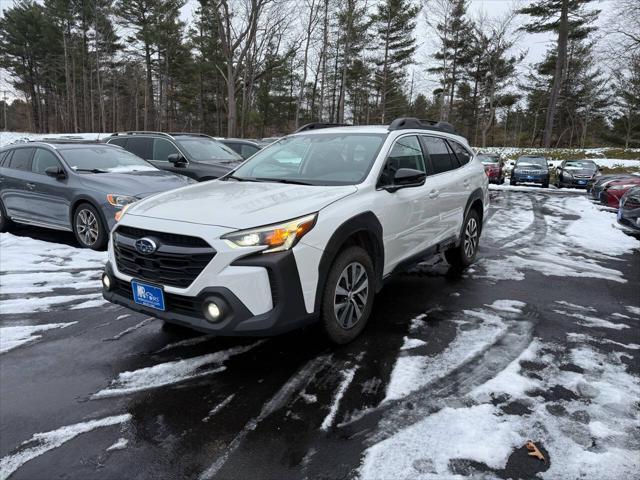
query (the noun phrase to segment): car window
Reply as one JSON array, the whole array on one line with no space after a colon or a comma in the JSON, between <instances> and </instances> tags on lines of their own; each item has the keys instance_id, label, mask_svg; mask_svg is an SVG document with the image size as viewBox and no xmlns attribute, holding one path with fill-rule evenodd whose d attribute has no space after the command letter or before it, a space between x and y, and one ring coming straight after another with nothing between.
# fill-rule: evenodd
<instances>
[{"instance_id":1,"label":"car window","mask_svg":"<svg viewBox=\"0 0 640 480\"><path fill-rule=\"evenodd\" d=\"M239 154L226 145L213 139L205 137L181 137L175 140L189 156L193 160L199 162L211 162L216 163L223 162L233 162L242 160Z\"/></svg>"},{"instance_id":2,"label":"car window","mask_svg":"<svg viewBox=\"0 0 640 480\"><path fill-rule=\"evenodd\" d=\"M9 164L9 168L25 171L31 171L31 161L35 148L19 148L14 150L14 152Z\"/></svg>"},{"instance_id":3,"label":"car window","mask_svg":"<svg viewBox=\"0 0 640 480\"><path fill-rule=\"evenodd\" d=\"M153 160L162 161L168 161L168 156L174 154L180 153L178 149L169 141L165 139L159 138L154 139L153 156Z\"/></svg>"},{"instance_id":4,"label":"car window","mask_svg":"<svg viewBox=\"0 0 640 480\"><path fill-rule=\"evenodd\" d=\"M397 140L393 146L390 152L380 177L379 184L383 186L389 185L393 185L395 173L402 168L407 168L421 171L426 173L423 153L417 136L406 136Z\"/></svg>"},{"instance_id":5,"label":"car window","mask_svg":"<svg viewBox=\"0 0 640 480\"><path fill-rule=\"evenodd\" d=\"M455 164L450 150L445 140L437 137L423 136L422 139L425 146L433 167L434 174L442 173L453 169L457 167L457 161Z\"/></svg>"},{"instance_id":6,"label":"car window","mask_svg":"<svg viewBox=\"0 0 640 480\"><path fill-rule=\"evenodd\" d=\"M5 158L9 152L10 151L3 151L5 152L0 152L0 167L4 166L3 164L5 160Z\"/></svg>"},{"instance_id":7,"label":"car window","mask_svg":"<svg viewBox=\"0 0 640 480\"><path fill-rule=\"evenodd\" d=\"M314 185L352 185L362 182L368 174L385 139L386 134L336 132L322 133L315 132L310 134L299 134L284 138L259 151L234 171L233 178L272 181L297 182Z\"/></svg>"},{"instance_id":8,"label":"car window","mask_svg":"<svg viewBox=\"0 0 640 480\"><path fill-rule=\"evenodd\" d=\"M51 152L41 148L37 148L33 158L32 167L32 172L45 175L45 170L49 167L59 167L60 164L56 156Z\"/></svg>"},{"instance_id":9,"label":"car window","mask_svg":"<svg viewBox=\"0 0 640 480\"><path fill-rule=\"evenodd\" d=\"M147 160L152 158L153 140L152 138L142 138L130 137L126 145L126 149L132 153L142 158Z\"/></svg>"},{"instance_id":10,"label":"car window","mask_svg":"<svg viewBox=\"0 0 640 480\"><path fill-rule=\"evenodd\" d=\"M255 147L256 146L246 144L242 144L240 153L243 158L247 158L259 151L259 148Z\"/></svg>"},{"instance_id":11,"label":"car window","mask_svg":"<svg viewBox=\"0 0 640 480\"><path fill-rule=\"evenodd\" d=\"M113 138L115 139L110 139L108 142L109 144L113 144L118 146L125 147L128 139L126 138Z\"/></svg>"},{"instance_id":12,"label":"car window","mask_svg":"<svg viewBox=\"0 0 640 480\"><path fill-rule=\"evenodd\" d=\"M466 165L471 159L471 155L468 150L458 143L454 141L449 141L449 144L456 156L459 164L462 166Z\"/></svg>"},{"instance_id":13,"label":"car window","mask_svg":"<svg viewBox=\"0 0 640 480\"><path fill-rule=\"evenodd\" d=\"M81 147L61 147L58 151L69 167L75 172L96 174L112 172L124 173L135 171L158 171L152 164L125 150L107 145L84 145Z\"/></svg>"}]
</instances>

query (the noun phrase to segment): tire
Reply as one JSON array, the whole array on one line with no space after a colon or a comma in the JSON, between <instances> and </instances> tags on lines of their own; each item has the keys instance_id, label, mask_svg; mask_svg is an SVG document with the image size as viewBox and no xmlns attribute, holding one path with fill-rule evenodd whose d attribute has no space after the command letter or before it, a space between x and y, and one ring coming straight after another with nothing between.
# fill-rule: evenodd
<instances>
[{"instance_id":1,"label":"tire","mask_svg":"<svg viewBox=\"0 0 640 480\"><path fill-rule=\"evenodd\" d=\"M501 185L505 183L505 178L503 177L501 178L500 179L498 183L499 184Z\"/></svg>"},{"instance_id":2,"label":"tire","mask_svg":"<svg viewBox=\"0 0 640 480\"><path fill-rule=\"evenodd\" d=\"M372 260L369 255L362 247L352 246L341 251L335 259L329 271L322 295L321 310L320 316L322 328L325 334L332 343L340 345L346 344L354 340L364 329L371 313L375 291L374 287L375 273Z\"/></svg>"},{"instance_id":3,"label":"tire","mask_svg":"<svg viewBox=\"0 0 640 480\"><path fill-rule=\"evenodd\" d=\"M9 230L12 224L12 222L7 215L3 204L0 200L0 232L5 232Z\"/></svg>"},{"instance_id":4,"label":"tire","mask_svg":"<svg viewBox=\"0 0 640 480\"><path fill-rule=\"evenodd\" d=\"M546 181L542 183L542 188L548 188L549 186L549 181Z\"/></svg>"},{"instance_id":5,"label":"tire","mask_svg":"<svg viewBox=\"0 0 640 480\"><path fill-rule=\"evenodd\" d=\"M478 213L474 210L470 210L465 218L462 229L462 237L460 240L460 245L450 249L445 252L445 258L450 265L457 268L463 268L472 264L476 258L481 230L481 227Z\"/></svg>"},{"instance_id":6,"label":"tire","mask_svg":"<svg viewBox=\"0 0 640 480\"><path fill-rule=\"evenodd\" d=\"M73 216L73 231L76 238L81 247L96 250L102 250L106 245L108 238L107 232L101 217L97 210L90 203L81 203L76 209Z\"/></svg>"},{"instance_id":7,"label":"tire","mask_svg":"<svg viewBox=\"0 0 640 480\"><path fill-rule=\"evenodd\" d=\"M510 185L515 186L517 185L516 179L515 181L512 177L510 180Z\"/></svg>"}]
</instances>

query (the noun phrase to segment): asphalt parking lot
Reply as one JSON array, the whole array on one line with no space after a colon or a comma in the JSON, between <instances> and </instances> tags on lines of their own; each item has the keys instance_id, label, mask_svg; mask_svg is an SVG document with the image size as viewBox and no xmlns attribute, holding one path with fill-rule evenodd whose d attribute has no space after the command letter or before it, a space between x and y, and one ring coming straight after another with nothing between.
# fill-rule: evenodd
<instances>
[{"instance_id":1,"label":"asphalt parking lot","mask_svg":"<svg viewBox=\"0 0 640 480\"><path fill-rule=\"evenodd\" d=\"M640 360L640 242L614 228L615 214L598 209L580 193L505 189L492 190L491 216L484 229L478 263L464 273L450 271L439 258L391 281L376 299L373 316L362 337L342 348L328 347L315 327L274 338L217 338L163 326L162 322L101 301L97 292L104 254L75 249L72 236L23 228L2 237L0 307L0 479L113 479L254 478L258 479L429 478L636 478L640 467ZM545 462L527 455L526 441L531 439L545 456Z\"/></svg>"}]
</instances>

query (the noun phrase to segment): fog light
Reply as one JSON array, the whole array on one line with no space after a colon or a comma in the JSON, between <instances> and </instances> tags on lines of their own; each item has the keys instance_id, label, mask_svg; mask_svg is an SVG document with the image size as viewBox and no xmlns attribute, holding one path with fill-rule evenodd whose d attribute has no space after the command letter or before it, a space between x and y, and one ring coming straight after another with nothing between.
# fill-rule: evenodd
<instances>
[{"instance_id":1,"label":"fog light","mask_svg":"<svg viewBox=\"0 0 640 480\"><path fill-rule=\"evenodd\" d=\"M208 297L203 303L203 313L206 320L213 323L221 322L226 315L228 314L229 310L226 306L226 303L221 299L217 297Z\"/></svg>"},{"instance_id":2,"label":"fog light","mask_svg":"<svg viewBox=\"0 0 640 480\"><path fill-rule=\"evenodd\" d=\"M221 315L221 311L219 307L216 303L212 302L210 302L207 306L207 312L211 319L215 320L219 319Z\"/></svg>"},{"instance_id":3,"label":"fog light","mask_svg":"<svg viewBox=\"0 0 640 480\"><path fill-rule=\"evenodd\" d=\"M106 290L110 290L111 286L111 280L108 274L104 273L102 277L102 283L104 287Z\"/></svg>"}]
</instances>

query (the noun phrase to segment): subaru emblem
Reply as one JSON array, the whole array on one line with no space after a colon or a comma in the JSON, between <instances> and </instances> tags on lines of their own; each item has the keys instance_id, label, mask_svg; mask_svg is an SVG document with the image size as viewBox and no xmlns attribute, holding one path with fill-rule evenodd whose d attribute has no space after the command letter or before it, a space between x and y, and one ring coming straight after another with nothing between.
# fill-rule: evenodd
<instances>
[{"instance_id":1,"label":"subaru emblem","mask_svg":"<svg viewBox=\"0 0 640 480\"><path fill-rule=\"evenodd\" d=\"M151 254L156 251L157 247L156 243L151 239L146 237L136 240L135 245L136 250L141 254L146 255Z\"/></svg>"}]
</instances>

